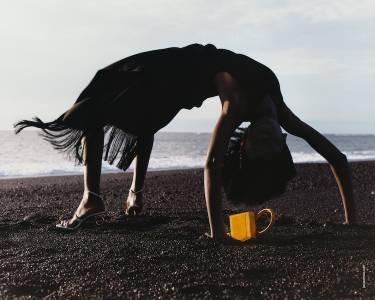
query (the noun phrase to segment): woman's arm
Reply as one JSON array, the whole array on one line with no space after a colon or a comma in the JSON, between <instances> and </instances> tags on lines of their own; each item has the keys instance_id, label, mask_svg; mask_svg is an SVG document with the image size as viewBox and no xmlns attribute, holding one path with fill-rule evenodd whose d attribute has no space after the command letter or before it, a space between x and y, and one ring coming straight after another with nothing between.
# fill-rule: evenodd
<instances>
[{"instance_id":1,"label":"woman's arm","mask_svg":"<svg viewBox=\"0 0 375 300\"><path fill-rule=\"evenodd\" d=\"M346 156L342 153L327 139L317 131L302 121L288 108L283 101L278 107L278 115L281 126L288 132L302 138L308 142L312 147L315 150L325 158L328 162L334 175L341 195L343 208L345 213L345 224L356 224L356 211L353 196L351 171L347 160Z\"/></svg>"},{"instance_id":2,"label":"woman's arm","mask_svg":"<svg viewBox=\"0 0 375 300\"><path fill-rule=\"evenodd\" d=\"M235 129L240 123L240 110L239 99L234 79L227 73L223 72L218 74L215 78L215 83L217 87L222 105L222 111L213 131L209 145L204 171L204 175L205 195L208 215L210 225L211 237L219 240L226 237L222 213L222 206L221 191L222 185L221 170L230 137Z\"/></svg>"}]
</instances>

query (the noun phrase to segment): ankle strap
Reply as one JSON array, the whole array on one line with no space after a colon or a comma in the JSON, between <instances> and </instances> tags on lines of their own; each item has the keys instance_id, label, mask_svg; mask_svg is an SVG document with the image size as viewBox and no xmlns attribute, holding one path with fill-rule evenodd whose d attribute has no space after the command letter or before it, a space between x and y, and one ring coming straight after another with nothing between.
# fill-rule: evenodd
<instances>
[{"instance_id":1,"label":"ankle strap","mask_svg":"<svg viewBox=\"0 0 375 300\"><path fill-rule=\"evenodd\" d=\"M101 195L91 191L85 191L85 193L93 195L103 200L103 197Z\"/></svg>"},{"instance_id":2,"label":"ankle strap","mask_svg":"<svg viewBox=\"0 0 375 300\"><path fill-rule=\"evenodd\" d=\"M134 194L137 194L142 192L143 190L144 189L137 190L139 191L133 191L130 187L129 192L130 192Z\"/></svg>"}]
</instances>

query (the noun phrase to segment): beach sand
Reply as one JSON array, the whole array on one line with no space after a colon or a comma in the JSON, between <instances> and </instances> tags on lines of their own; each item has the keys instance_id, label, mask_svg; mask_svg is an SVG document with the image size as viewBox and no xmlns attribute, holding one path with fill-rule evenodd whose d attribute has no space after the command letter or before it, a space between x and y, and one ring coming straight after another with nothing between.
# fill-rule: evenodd
<instances>
[{"instance_id":1,"label":"beach sand","mask_svg":"<svg viewBox=\"0 0 375 300\"><path fill-rule=\"evenodd\" d=\"M106 199L109 215L102 224L89 224L75 233L65 234L55 230L55 223L62 216L69 216L77 205L82 193L82 177L74 176L0 180L0 295L1 299L29 297L34 298L156 298L285 298L352 298L356 297L375 298L375 162L352 162L355 193L360 225L348 227L341 224L344 220L339 194L328 164L297 164L298 175L291 183L283 196L253 208L273 207L277 214L277 222L269 234L238 245L221 245L200 237L209 230L204 198L203 169L149 172L146 180L144 196L146 202L143 217L125 217L121 212L121 205L129 189L131 174L109 174L103 176L102 191ZM240 210L225 202L226 215ZM366 281L363 289L363 272L364 268Z\"/></svg>"}]
</instances>

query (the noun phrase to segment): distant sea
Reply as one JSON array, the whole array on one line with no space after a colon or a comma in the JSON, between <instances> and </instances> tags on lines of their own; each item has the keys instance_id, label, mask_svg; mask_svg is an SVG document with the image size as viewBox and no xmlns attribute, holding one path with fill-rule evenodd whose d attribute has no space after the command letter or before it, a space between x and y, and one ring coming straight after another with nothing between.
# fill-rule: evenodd
<instances>
[{"instance_id":1,"label":"distant sea","mask_svg":"<svg viewBox=\"0 0 375 300\"><path fill-rule=\"evenodd\" d=\"M51 145L40 137L36 131L25 131L18 135L14 135L13 131L0 131L0 178L46 176L60 175L81 174L82 170L81 166L75 166L73 161L68 160L65 155L53 149ZM159 132L155 137L154 146L149 165L149 170L181 169L188 168L203 167L210 137L210 133L191 133ZM361 160L375 160L375 135L333 135L329 134L325 136L342 151L347 155L348 159L352 161ZM292 153L294 162L320 162L325 160L311 148L304 140L288 135L287 142ZM104 163L103 166L103 172L114 172L119 171L114 167ZM131 165L129 171L133 170Z\"/></svg>"}]
</instances>

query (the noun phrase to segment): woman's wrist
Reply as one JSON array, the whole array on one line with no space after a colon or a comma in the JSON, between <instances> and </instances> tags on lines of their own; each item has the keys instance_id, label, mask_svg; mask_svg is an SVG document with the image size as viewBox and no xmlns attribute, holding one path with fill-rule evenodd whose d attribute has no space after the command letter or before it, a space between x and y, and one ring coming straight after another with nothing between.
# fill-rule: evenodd
<instances>
[{"instance_id":1,"label":"woman's wrist","mask_svg":"<svg viewBox=\"0 0 375 300\"><path fill-rule=\"evenodd\" d=\"M224 227L223 224L221 225L217 225L216 228L211 228L211 237L214 239L221 239L225 237L226 237L226 232Z\"/></svg>"},{"instance_id":2,"label":"woman's wrist","mask_svg":"<svg viewBox=\"0 0 375 300\"><path fill-rule=\"evenodd\" d=\"M211 237L213 240L220 241L225 240L228 236L224 231L223 233L214 235L212 234L211 233Z\"/></svg>"}]
</instances>

